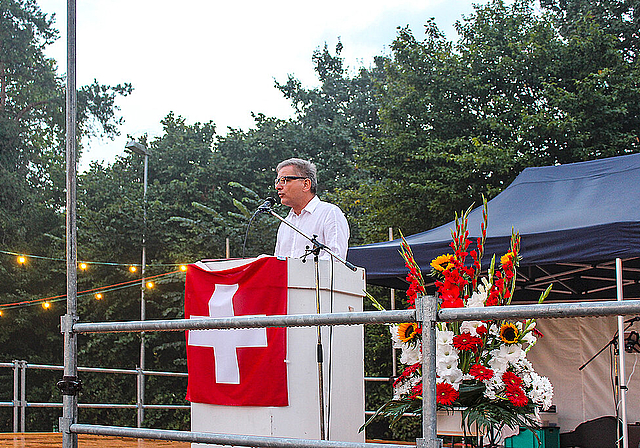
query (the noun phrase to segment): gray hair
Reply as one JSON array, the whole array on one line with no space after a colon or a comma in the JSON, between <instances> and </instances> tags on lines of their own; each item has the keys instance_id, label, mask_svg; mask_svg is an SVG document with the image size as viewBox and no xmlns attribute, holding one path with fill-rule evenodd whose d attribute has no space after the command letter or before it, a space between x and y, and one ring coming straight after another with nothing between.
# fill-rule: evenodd
<instances>
[{"instance_id":1,"label":"gray hair","mask_svg":"<svg viewBox=\"0 0 640 448\"><path fill-rule=\"evenodd\" d=\"M311 192L315 194L317 190L317 170L315 164L309 161L298 158L291 158L281 162L277 165L276 172L278 172L283 168L287 166L292 166L297 170L298 175L310 179L311 183Z\"/></svg>"}]
</instances>

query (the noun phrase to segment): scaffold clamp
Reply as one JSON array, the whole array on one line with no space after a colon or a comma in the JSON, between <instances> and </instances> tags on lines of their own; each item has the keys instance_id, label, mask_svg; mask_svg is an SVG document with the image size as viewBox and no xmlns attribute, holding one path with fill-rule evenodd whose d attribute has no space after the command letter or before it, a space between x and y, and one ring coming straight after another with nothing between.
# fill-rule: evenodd
<instances>
[{"instance_id":1,"label":"scaffold clamp","mask_svg":"<svg viewBox=\"0 0 640 448\"><path fill-rule=\"evenodd\" d=\"M62 380L58 381L57 385L58 389L62 392L63 395L77 395L82 389L82 381L75 376L63 376Z\"/></svg>"}]
</instances>

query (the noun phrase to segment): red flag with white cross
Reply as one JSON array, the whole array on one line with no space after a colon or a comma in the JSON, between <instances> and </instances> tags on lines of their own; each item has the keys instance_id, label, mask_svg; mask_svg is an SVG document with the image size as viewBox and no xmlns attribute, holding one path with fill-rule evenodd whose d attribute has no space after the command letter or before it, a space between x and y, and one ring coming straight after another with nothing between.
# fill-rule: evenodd
<instances>
[{"instance_id":1,"label":"red flag with white cross","mask_svg":"<svg viewBox=\"0 0 640 448\"><path fill-rule=\"evenodd\" d=\"M188 385L186 399L192 402L222 405L253 406L288 406L287 376L285 360L286 352L286 328L243 328L238 329L222 329L190 330L186 332L187 342ZM217 317L283 315L287 314L287 261L271 257L263 257L237 267L219 271L213 271L197 265L188 265L185 288L185 317L191 319L207 317Z\"/></svg>"}]
</instances>

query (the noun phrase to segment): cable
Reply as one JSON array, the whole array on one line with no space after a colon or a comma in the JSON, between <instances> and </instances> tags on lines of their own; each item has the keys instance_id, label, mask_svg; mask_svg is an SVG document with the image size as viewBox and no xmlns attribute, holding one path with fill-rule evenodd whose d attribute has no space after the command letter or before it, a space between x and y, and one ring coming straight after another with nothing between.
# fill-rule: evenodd
<instances>
[{"instance_id":1,"label":"cable","mask_svg":"<svg viewBox=\"0 0 640 448\"><path fill-rule=\"evenodd\" d=\"M67 260L63 258L50 257L37 255L27 254L23 254L4 250L0 250L0 253L12 256L23 256L29 258L39 259L51 261L57 261L66 262ZM94 265L121 266L141 266L141 263L124 263L110 262L94 261L78 260L78 263L84 263ZM157 263L152 266L162 267L173 266L179 265L184 263ZM148 262L146 266L149 266Z\"/></svg>"},{"instance_id":2,"label":"cable","mask_svg":"<svg viewBox=\"0 0 640 448\"><path fill-rule=\"evenodd\" d=\"M37 304L43 302L53 302L65 300L68 295L64 294L50 297L4 304L0 304L0 309L10 309ZM79 296L88 294L99 291L104 292L113 291L139 285L142 278L133 280L81 291L76 294ZM174 274L182 272L179 270L178 270L152 276L144 276L145 280L152 279Z\"/></svg>"}]
</instances>

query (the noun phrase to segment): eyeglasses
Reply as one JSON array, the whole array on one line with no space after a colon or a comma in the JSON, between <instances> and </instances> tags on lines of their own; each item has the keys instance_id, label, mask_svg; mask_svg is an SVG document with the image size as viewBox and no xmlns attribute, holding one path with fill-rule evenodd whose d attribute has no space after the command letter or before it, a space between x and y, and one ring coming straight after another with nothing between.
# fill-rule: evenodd
<instances>
[{"instance_id":1,"label":"eyeglasses","mask_svg":"<svg viewBox=\"0 0 640 448\"><path fill-rule=\"evenodd\" d=\"M299 180L308 179L307 177L299 176L295 176L290 175L286 176L282 176L276 179L274 183L276 187L279 185L286 185L288 181L295 180Z\"/></svg>"}]
</instances>

